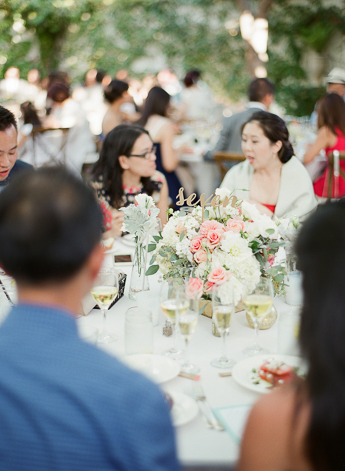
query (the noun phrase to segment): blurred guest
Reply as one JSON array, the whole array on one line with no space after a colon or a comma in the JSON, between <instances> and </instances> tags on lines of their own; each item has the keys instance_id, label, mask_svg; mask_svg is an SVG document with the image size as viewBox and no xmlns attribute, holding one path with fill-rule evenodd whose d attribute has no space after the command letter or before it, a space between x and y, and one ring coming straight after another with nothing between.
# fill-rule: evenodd
<instances>
[{"instance_id":1,"label":"blurred guest","mask_svg":"<svg viewBox=\"0 0 345 471\"><path fill-rule=\"evenodd\" d=\"M18 149L17 141L18 137L17 132L17 125L16 120L12 112L1 106L0 107L0 194L12 178L17 174L23 171L31 169L32 166L20 160L17 160L17 147Z\"/></svg>"},{"instance_id":2,"label":"blurred guest","mask_svg":"<svg viewBox=\"0 0 345 471\"><path fill-rule=\"evenodd\" d=\"M27 80L28 82L26 100L35 103L36 99L38 99L39 96L41 92L40 78L40 74L38 70L36 69L32 69L28 72L27 76Z\"/></svg>"},{"instance_id":3,"label":"blurred guest","mask_svg":"<svg viewBox=\"0 0 345 471\"><path fill-rule=\"evenodd\" d=\"M102 85L102 81L105 74L101 71L95 69L91 69L86 73L84 86L81 86L75 89L72 96L79 103L86 114L86 117L89 123L91 132L96 136L101 134L102 130L102 123L106 110L106 106L103 97L104 90Z\"/></svg>"},{"instance_id":4,"label":"blurred guest","mask_svg":"<svg viewBox=\"0 0 345 471\"><path fill-rule=\"evenodd\" d=\"M0 328L0 422L2 432L0 436L1 466L8 471L42 470L71 471L119 470L128 471L178 471L173 429L167 403L158 387L142 375L131 370L112 356L82 340L78 334L76 319L80 311L81 301L94 284L103 260L103 248L100 243L102 222L101 212L93 193L82 181L62 168L44 168L19 177L0 194L0 265L17 281L18 301Z\"/></svg>"},{"instance_id":5,"label":"blurred guest","mask_svg":"<svg viewBox=\"0 0 345 471\"><path fill-rule=\"evenodd\" d=\"M246 110L235 114L229 117L225 117L223 121L223 128L221 132L220 137L214 149L205 154L205 159L209 160L213 158L213 154L217 151L242 152L242 139L241 132L243 124L256 112L260 110L267 111L274 100L275 87L267 78L256 78L249 84L248 91L249 102Z\"/></svg>"},{"instance_id":6,"label":"blurred guest","mask_svg":"<svg viewBox=\"0 0 345 471\"><path fill-rule=\"evenodd\" d=\"M170 102L170 95L160 87L155 86L150 90L145 103L141 118L136 122L140 125L145 127L148 131L153 140L156 145L156 160L157 169L165 175L169 190L170 203L175 206L177 196L181 185L180 181L175 172L179 162L178 153L173 147L173 140L178 131L177 125L172 121L168 117Z\"/></svg>"},{"instance_id":7,"label":"blurred guest","mask_svg":"<svg viewBox=\"0 0 345 471\"><path fill-rule=\"evenodd\" d=\"M299 267L303 275L304 302L301 314L301 323L299 333L299 341L302 357L308 367L308 371L305 380L297 379L293 382L278 388L258 401L251 412L245 429L237 471L244 471L337 471L344 468L345 401L344 397L345 385L345 352L344 348L345 326L344 308L345 304L345 293L343 279L343 274L345 263L345 203L342 201L321 206L303 226L297 242L297 254Z\"/></svg>"},{"instance_id":8,"label":"blurred guest","mask_svg":"<svg viewBox=\"0 0 345 471\"><path fill-rule=\"evenodd\" d=\"M242 131L242 150L246 158L244 162L236 165L228 171L220 187L230 189L238 198L247 200L256 205L259 211L272 217L275 215L279 218L296 216L303 220L317 205L310 177L304 166L294 155L287 128L283 120L276 115L262 110L253 114L243 126Z\"/></svg>"},{"instance_id":9,"label":"blurred guest","mask_svg":"<svg viewBox=\"0 0 345 471\"><path fill-rule=\"evenodd\" d=\"M345 102L345 70L341 68L337 67L332 69L328 75L325 80L327 85L326 89L327 93L337 93ZM317 102L314 110L311 116L310 122L313 127L317 127L318 119L318 102Z\"/></svg>"},{"instance_id":10,"label":"blurred guest","mask_svg":"<svg viewBox=\"0 0 345 471\"><path fill-rule=\"evenodd\" d=\"M304 156L304 164L311 162L320 152L324 148L326 155L334 150L345 151L345 104L343 99L336 93L329 93L319 100L317 108L318 114L318 134L315 143L309 147ZM328 168L326 168L321 176L314 181L314 190L316 195L320 197L326 198L328 194ZM341 178L339 178L337 193L335 196L335 178L333 175L332 198L345 196L345 181ZM340 166L345 172L345 161L340 161Z\"/></svg>"},{"instance_id":11,"label":"blurred guest","mask_svg":"<svg viewBox=\"0 0 345 471\"><path fill-rule=\"evenodd\" d=\"M92 180L92 185L96 190L104 215L105 238L122 235L121 229L124 215L118 209L133 203L136 195L143 193L151 195L160 211L160 218L163 226L166 221L166 213L168 205L168 189L164 175L156 170L156 158L154 145L147 131L142 127L135 125L119 125L108 133L104 141L98 162L94 165Z\"/></svg>"},{"instance_id":12,"label":"blurred guest","mask_svg":"<svg viewBox=\"0 0 345 471\"><path fill-rule=\"evenodd\" d=\"M59 158L59 151L48 138L45 133L38 132L34 132L42 129L43 127L40 119L34 106L31 102L24 102L20 107L22 115L20 120L24 123L20 127L18 135L18 155L21 160L30 164L37 168L43 165L60 163Z\"/></svg>"},{"instance_id":13,"label":"blurred guest","mask_svg":"<svg viewBox=\"0 0 345 471\"><path fill-rule=\"evenodd\" d=\"M209 89L205 86L201 88L200 83L201 73L197 70L191 70L186 75L183 81L185 87L181 92L180 103L181 103L180 107L181 117L182 120L202 120L208 118L215 110L215 104Z\"/></svg>"},{"instance_id":14,"label":"blurred guest","mask_svg":"<svg viewBox=\"0 0 345 471\"><path fill-rule=\"evenodd\" d=\"M5 73L4 79L0 81L0 98L2 102L7 101L14 103L18 105L27 99L28 83L26 80L20 78L20 70L16 67L9 67Z\"/></svg>"},{"instance_id":15,"label":"blurred guest","mask_svg":"<svg viewBox=\"0 0 345 471\"><path fill-rule=\"evenodd\" d=\"M104 137L115 127L122 123L123 121L122 113L120 109L121 105L132 100L128 93L128 83L120 80L115 79L111 81L109 85L105 88L104 93L104 97L106 101L109 105L107 110L104 116L102 124L102 133Z\"/></svg>"},{"instance_id":16,"label":"blurred guest","mask_svg":"<svg viewBox=\"0 0 345 471\"><path fill-rule=\"evenodd\" d=\"M51 112L44 124L46 127L59 128L67 128L66 142L62 141L61 145L66 165L71 169L79 173L81 172L82 166L86 161L96 160L95 145L85 114L80 105L70 97L70 92L69 87L66 83L55 82L48 90L47 97L51 100L52 104Z\"/></svg>"}]
</instances>

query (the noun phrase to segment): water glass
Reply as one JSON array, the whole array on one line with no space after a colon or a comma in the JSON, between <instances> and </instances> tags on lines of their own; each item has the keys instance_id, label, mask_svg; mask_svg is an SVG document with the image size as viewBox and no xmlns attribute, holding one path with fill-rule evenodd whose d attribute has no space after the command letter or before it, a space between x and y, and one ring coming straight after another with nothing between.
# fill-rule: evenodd
<instances>
[{"instance_id":1,"label":"water glass","mask_svg":"<svg viewBox=\"0 0 345 471\"><path fill-rule=\"evenodd\" d=\"M279 312L278 323L278 330L277 349L278 353L282 354L298 356L299 354L298 339L299 335L300 313L300 307L289 307Z\"/></svg>"},{"instance_id":2,"label":"water glass","mask_svg":"<svg viewBox=\"0 0 345 471\"><path fill-rule=\"evenodd\" d=\"M152 310L135 306L128 309L125 316L125 351L126 355L137 354L153 354L153 331Z\"/></svg>"}]
</instances>

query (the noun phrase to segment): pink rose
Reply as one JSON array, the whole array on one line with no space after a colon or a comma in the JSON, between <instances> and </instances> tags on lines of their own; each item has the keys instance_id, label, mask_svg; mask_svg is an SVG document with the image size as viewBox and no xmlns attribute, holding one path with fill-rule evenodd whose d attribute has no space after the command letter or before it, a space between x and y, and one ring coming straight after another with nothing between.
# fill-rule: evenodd
<instances>
[{"instance_id":1,"label":"pink rose","mask_svg":"<svg viewBox=\"0 0 345 471\"><path fill-rule=\"evenodd\" d=\"M187 289L187 296L190 300L191 299L196 297L200 299L203 293L203 281L198 277L194 278L189 278Z\"/></svg>"},{"instance_id":2,"label":"pink rose","mask_svg":"<svg viewBox=\"0 0 345 471\"><path fill-rule=\"evenodd\" d=\"M202 236L207 236L208 232L212 230L220 230L224 232L225 230L224 225L216 221L212 220L207 220L203 222L200 227L199 234L204 235Z\"/></svg>"},{"instance_id":3,"label":"pink rose","mask_svg":"<svg viewBox=\"0 0 345 471\"><path fill-rule=\"evenodd\" d=\"M214 286L215 286L215 283L210 283L212 282L207 281L205 285L205 292L208 293L212 291Z\"/></svg>"},{"instance_id":4,"label":"pink rose","mask_svg":"<svg viewBox=\"0 0 345 471\"><path fill-rule=\"evenodd\" d=\"M229 279L229 275L230 273L223 267L220 267L216 268L208 275L207 279L210 283L219 284L217 285L222 284L228 280Z\"/></svg>"},{"instance_id":5,"label":"pink rose","mask_svg":"<svg viewBox=\"0 0 345 471\"><path fill-rule=\"evenodd\" d=\"M267 260L270 266L272 266L274 262L275 258L276 257L272 254L269 254Z\"/></svg>"},{"instance_id":6,"label":"pink rose","mask_svg":"<svg viewBox=\"0 0 345 471\"><path fill-rule=\"evenodd\" d=\"M207 261L207 253L205 249L201 247L194 255L194 260L199 264Z\"/></svg>"},{"instance_id":7,"label":"pink rose","mask_svg":"<svg viewBox=\"0 0 345 471\"><path fill-rule=\"evenodd\" d=\"M235 219L229 219L227 223L226 230L227 231L238 233L245 230L245 225L243 221Z\"/></svg>"},{"instance_id":8,"label":"pink rose","mask_svg":"<svg viewBox=\"0 0 345 471\"><path fill-rule=\"evenodd\" d=\"M218 246L221 240L221 239L224 232L225 231L218 229L214 230L210 230L207 235L207 245L210 250L214 250L214 248Z\"/></svg>"},{"instance_id":9,"label":"pink rose","mask_svg":"<svg viewBox=\"0 0 345 471\"><path fill-rule=\"evenodd\" d=\"M190 243L190 249L192 253L194 253L198 251L201 247L202 242L203 238L202 236L196 235L198 236L194 236Z\"/></svg>"},{"instance_id":10,"label":"pink rose","mask_svg":"<svg viewBox=\"0 0 345 471\"><path fill-rule=\"evenodd\" d=\"M184 230L186 234L186 228L181 221L179 221L175 229L175 232L179 234L181 234Z\"/></svg>"}]
</instances>

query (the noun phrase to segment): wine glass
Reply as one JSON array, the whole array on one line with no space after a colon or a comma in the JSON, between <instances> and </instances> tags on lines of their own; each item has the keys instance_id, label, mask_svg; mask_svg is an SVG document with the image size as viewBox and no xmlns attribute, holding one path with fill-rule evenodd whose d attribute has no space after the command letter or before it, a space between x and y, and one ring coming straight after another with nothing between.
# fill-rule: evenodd
<instances>
[{"instance_id":1,"label":"wine glass","mask_svg":"<svg viewBox=\"0 0 345 471\"><path fill-rule=\"evenodd\" d=\"M108 332L107 325L107 311L115 299L118 293L118 272L114 270L110 269L102 269L99 274L94 287L90 291L90 293L94 299L101 310L103 315L103 327L97 339L98 343L109 343L118 339L116 336Z\"/></svg>"},{"instance_id":2,"label":"wine glass","mask_svg":"<svg viewBox=\"0 0 345 471\"><path fill-rule=\"evenodd\" d=\"M189 301L189 308L185 313L179 314L178 319L179 328L181 333L185 340L185 358L184 362L181 367L181 371L185 373L192 374L196 374L200 372L200 368L196 365L190 362L189 353L189 343L192 336L194 332L198 322L199 306L199 299L196 293L191 292L188 288L188 285L185 286L186 292L186 296Z\"/></svg>"},{"instance_id":3,"label":"wine glass","mask_svg":"<svg viewBox=\"0 0 345 471\"><path fill-rule=\"evenodd\" d=\"M250 356L267 353L269 353L268 350L262 348L258 343L258 335L260 320L271 310L273 302L273 288L271 280L269 278L261 277L259 282L254 289L246 289L243 299L243 304L246 310L253 322L255 330L256 340L255 344L244 349L243 353Z\"/></svg>"},{"instance_id":4,"label":"wine glass","mask_svg":"<svg viewBox=\"0 0 345 471\"><path fill-rule=\"evenodd\" d=\"M215 367L224 369L227 368L231 368L236 364L235 360L228 358L226 351L226 340L229 329L231 316L235 311L233 289L230 283L226 282L225 284L214 286L212 292L212 300L213 318L222 339L222 345L221 356L211 361L211 365Z\"/></svg>"},{"instance_id":5,"label":"wine glass","mask_svg":"<svg viewBox=\"0 0 345 471\"><path fill-rule=\"evenodd\" d=\"M179 359L183 353L182 349L177 348L176 343L176 325L178 321L178 316L186 313L189 307L189 301L186 297L185 287L185 283L183 279L170 279L162 282L160 294L160 307L172 325L173 335L173 344L171 348L163 353L166 355L175 359Z\"/></svg>"}]
</instances>

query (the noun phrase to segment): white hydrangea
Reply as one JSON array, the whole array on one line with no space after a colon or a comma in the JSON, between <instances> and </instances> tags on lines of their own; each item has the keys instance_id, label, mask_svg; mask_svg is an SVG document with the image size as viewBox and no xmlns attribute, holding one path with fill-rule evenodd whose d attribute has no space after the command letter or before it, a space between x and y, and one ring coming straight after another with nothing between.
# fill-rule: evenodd
<instances>
[{"instance_id":1,"label":"white hydrangea","mask_svg":"<svg viewBox=\"0 0 345 471\"><path fill-rule=\"evenodd\" d=\"M224 233L220 245L221 249L225 252L229 253L231 256L236 258L241 257L248 251L248 242L244 239L243 239L239 233L235 233L230 231Z\"/></svg>"},{"instance_id":2,"label":"white hydrangea","mask_svg":"<svg viewBox=\"0 0 345 471\"><path fill-rule=\"evenodd\" d=\"M223 304L232 304L237 305L241 299L242 295L244 291L244 287L242 283L234 276L230 276L232 277L226 282L219 286L218 292L220 299Z\"/></svg>"}]
</instances>

